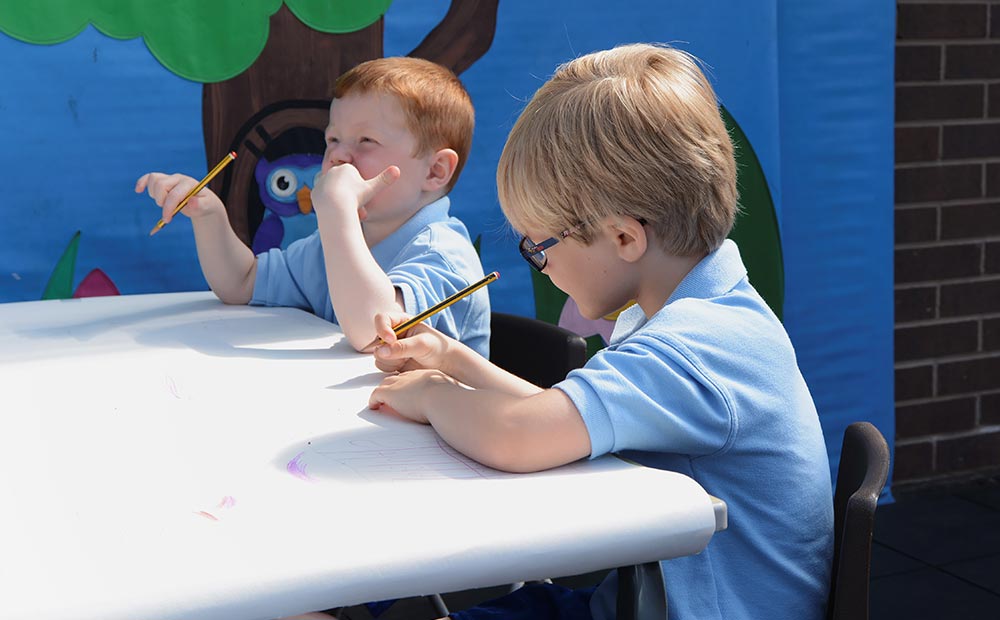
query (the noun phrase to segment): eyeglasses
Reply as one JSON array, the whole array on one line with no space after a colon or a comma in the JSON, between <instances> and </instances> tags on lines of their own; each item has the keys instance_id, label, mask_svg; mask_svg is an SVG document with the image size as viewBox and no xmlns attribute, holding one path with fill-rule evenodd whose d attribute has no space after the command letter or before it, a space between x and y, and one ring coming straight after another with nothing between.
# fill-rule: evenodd
<instances>
[{"instance_id":1,"label":"eyeglasses","mask_svg":"<svg viewBox=\"0 0 1000 620\"><path fill-rule=\"evenodd\" d=\"M545 255L545 250L551 247L572 234L580 228L584 224L580 224L564 230L555 237L550 238L537 244L533 242L526 236L522 236L519 245L520 254L535 270L542 272L547 264L547 259ZM642 218L637 218L637 220L643 227L647 224L646 220Z\"/></svg>"},{"instance_id":2,"label":"eyeglasses","mask_svg":"<svg viewBox=\"0 0 1000 620\"><path fill-rule=\"evenodd\" d=\"M545 268L547 261L545 250L553 246L570 235L580 227L574 226L559 233L557 237L552 237L537 244L533 243L527 236L522 236L519 245L520 254L534 269L540 272Z\"/></svg>"}]
</instances>

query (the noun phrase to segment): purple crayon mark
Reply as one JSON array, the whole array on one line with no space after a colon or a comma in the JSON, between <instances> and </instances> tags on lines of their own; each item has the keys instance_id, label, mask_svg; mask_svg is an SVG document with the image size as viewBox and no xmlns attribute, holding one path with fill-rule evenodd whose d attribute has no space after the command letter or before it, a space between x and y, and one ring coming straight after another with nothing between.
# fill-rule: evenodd
<instances>
[{"instance_id":1,"label":"purple crayon mark","mask_svg":"<svg viewBox=\"0 0 1000 620\"><path fill-rule=\"evenodd\" d=\"M216 507L221 508L230 508L235 505L236 501L232 496L224 496Z\"/></svg>"},{"instance_id":2,"label":"purple crayon mark","mask_svg":"<svg viewBox=\"0 0 1000 620\"><path fill-rule=\"evenodd\" d=\"M168 391L176 398L179 399L181 398L178 392L176 384L171 376L165 376Z\"/></svg>"},{"instance_id":3,"label":"purple crayon mark","mask_svg":"<svg viewBox=\"0 0 1000 620\"><path fill-rule=\"evenodd\" d=\"M300 462L305 453L301 452L292 459L286 466L286 470L292 475L306 481L312 481L306 471L306 465Z\"/></svg>"}]
</instances>

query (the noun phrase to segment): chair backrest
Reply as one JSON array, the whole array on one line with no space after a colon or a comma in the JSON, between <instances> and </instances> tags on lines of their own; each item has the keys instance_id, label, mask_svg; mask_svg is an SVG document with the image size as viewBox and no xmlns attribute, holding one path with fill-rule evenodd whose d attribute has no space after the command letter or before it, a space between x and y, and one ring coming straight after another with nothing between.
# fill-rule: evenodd
<instances>
[{"instance_id":1,"label":"chair backrest","mask_svg":"<svg viewBox=\"0 0 1000 620\"><path fill-rule=\"evenodd\" d=\"M584 338L570 331L553 324L537 319L493 311L491 318L490 359L496 365L540 387L547 388L564 379L570 370L584 366L586 360L586 342Z\"/></svg>"},{"instance_id":2,"label":"chair backrest","mask_svg":"<svg viewBox=\"0 0 1000 620\"><path fill-rule=\"evenodd\" d=\"M856 422L848 425L844 436L834 497L834 546L831 585L827 609L827 620L869 620L869 590L871 547L875 513L879 497L888 477L889 465L889 451L885 440L877 428L867 422Z\"/></svg>"}]
</instances>

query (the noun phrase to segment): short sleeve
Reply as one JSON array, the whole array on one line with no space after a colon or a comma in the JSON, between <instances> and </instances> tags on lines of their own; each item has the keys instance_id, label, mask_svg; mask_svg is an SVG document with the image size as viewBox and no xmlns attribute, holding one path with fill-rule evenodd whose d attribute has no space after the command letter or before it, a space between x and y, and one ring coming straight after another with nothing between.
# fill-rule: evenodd
<instances>
[{"instance_id":1,"label":"short sleeve","mask_svg":"<svg viewBox=\"0 0 1000 620\"><path fill-rule=\"evenodd\" d=\"M326 278L325 265L318 230L311 235L295 242L284 250L275 248L257 256L257 269L251 305L284 306L308 310L328 320L334 320Z\"/></svg>"},{"instance_id":2,"label":"short sleeve","mask_svg":"<svg viewBox=\"0 0 1000 620\"><path fill-rule=\"evenodd\" d=\"M631 450L665 452L698 456L715 453L725 448L735 428L735 418L731 401L720 386L707 375L691 357L665 343L649 338L631 339L619 347L600 350L583 368L571 372L566 380L553 386L568 395L583 418L591 439L591 459L609 452Z\"/></svg>"}]
</instances>

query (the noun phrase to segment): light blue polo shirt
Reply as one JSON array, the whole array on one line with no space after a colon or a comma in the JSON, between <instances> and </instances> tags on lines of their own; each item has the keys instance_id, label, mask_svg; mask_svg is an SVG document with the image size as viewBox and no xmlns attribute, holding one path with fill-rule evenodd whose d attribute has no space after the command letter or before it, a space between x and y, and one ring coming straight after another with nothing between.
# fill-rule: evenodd
<instances>
[{"instance_id":1,"label":"light blue polo shirt","mask_svg":"<svg viewBox=\"0 0 1000 620\"><path fill-rule=\"evenodd\" d=\"M406 312L415 315L484 277L482 266L463 223L449 214L449 197L443 197L421 209L399 228L371 249L373 257L402 295ZM275 248L257 256L257 270L251 305L288 306L308 310L329 321L337 323L329 292L319 230L295 242L285 250ZM488 293L485 287L428 318L426 322L440 331L462 342L485 357L489 355L490 307Z\"/></svg>"},{"instance_id":2,"label":"light blue polo shirt","mask_svg":"<svg viewBox=\"0 0 1000 620\"><path fill-rule=\"evenodd\" d=\"M671 620L822 620L829 585L833 529L832 494L827 453L814 403L797 365L795 353L782 325L749 283L736 244L728 240L690 272L659 311L647 321L637 304L619 316L610 345L556 386L567 394L580 412L591 438L591 459L611 451L648 466L680 472L693 478L710 494L724 500L728 507L728 529L716 534L701 554L662 562ZM614 572L598 588L590 602L594 619L614 618L616 581Z\"/></svg>"}]
</instances>

